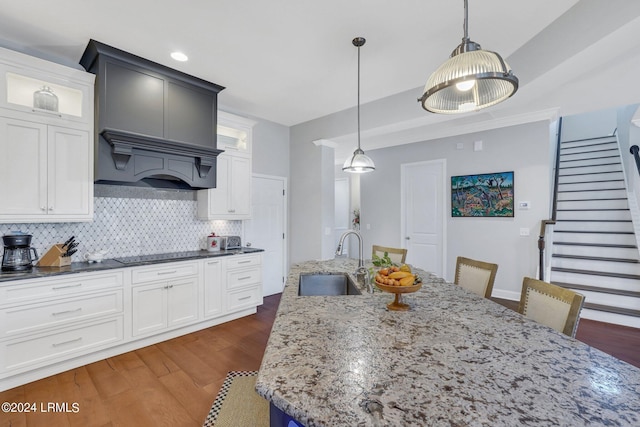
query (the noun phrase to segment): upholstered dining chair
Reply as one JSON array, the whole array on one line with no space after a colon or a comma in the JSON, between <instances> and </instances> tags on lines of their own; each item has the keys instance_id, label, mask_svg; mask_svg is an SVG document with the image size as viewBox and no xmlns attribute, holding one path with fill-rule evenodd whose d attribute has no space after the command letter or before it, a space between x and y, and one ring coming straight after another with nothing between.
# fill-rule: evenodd
<instances>
[{"instance_id":1,"label":"upholstered dining chair","mask_svg":"<svg viewBox=\"0 0 640 427\"><path fill-rule=\"evenodd\" d=\"M490 298L491 296L496 274L499 265L463 257L457 257L454 283L479 295L486 298Z\"/></svg>"},{"instance_id":2,"label":"upholstered dining chair","mask_svg":"<svg viewBox=\"0 0 640 427\"><path fill-rule=\"evenodd\" d=\"M372 255L376 255L383 258L385 252L387 252L389 257L392 262L401 264L405 263L407 253L407 249L387 247L374 245L372 247Z\"/></svg>"},{"instance_id":3,"label":"upholstered dining chair","mask_svg":"<svg viewBox=\"0 0 640 427\"><path fill-rule=\"evenodd\" d=\"M531 278L524 277L518 312L531 319L550 327L571 337L575 337L578 325L580 313L584 303L585 297L577 292L546 282Z\"/></svg>"}]
</instances>

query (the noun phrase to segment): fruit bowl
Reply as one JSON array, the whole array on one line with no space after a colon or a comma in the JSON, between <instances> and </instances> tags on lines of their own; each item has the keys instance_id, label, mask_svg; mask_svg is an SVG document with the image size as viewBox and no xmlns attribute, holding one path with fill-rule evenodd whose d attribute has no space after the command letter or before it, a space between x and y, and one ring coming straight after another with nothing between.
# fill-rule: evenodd
<instances>
[{"instance_id":1,"label":"fruit bowl","mask_svg":"<svg viewBox=\"0 0 640 427\"><path fill-rule=\"evenodd\" d=\"M407 311L411 308L409 305L401 301L401 295L404 293L412 293L418 291L422 286L422 282L419 282L413 285L409 286L391 286L382 284L378 282L375 282L375 285L382 291L395 294L394 300L386 306L389 310L400 311Z\"/></svg>"}]
</instances>

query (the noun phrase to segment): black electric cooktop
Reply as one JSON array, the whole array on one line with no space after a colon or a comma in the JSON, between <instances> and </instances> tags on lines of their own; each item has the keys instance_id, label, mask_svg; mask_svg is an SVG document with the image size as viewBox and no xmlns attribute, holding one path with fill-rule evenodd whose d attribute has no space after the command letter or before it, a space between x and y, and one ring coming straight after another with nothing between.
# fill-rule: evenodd
<instances>
[{"instance_id":1,"label":"black electric cooktop","mask_svg":"<svg viewBox=\"0 0 640 427\"><path fill-rule=\"evenodd\" d=\"M189 251L187 252L178 252L158 254L144 255L116 258L114 259L117 261L124 264L132 264L148 262L159 261L194 258L202 255L202 251Z\"/></svg>"},{"instance_id":2,"label":"black electric cooktop","mask_svg":"<svg viewBox=\"0 0 640 427\"><path fill-rule=\"evenodd\" d=\"M203 250L176 252L157 254L143 255L115 258L113 260L125 265L140 264L158 262L185 259L196 259L206 257L211 257L262 252L264 249L260 249L248 247L243 247L236 249L232 249L209 252Z\"/></svg>"}]
</instances>

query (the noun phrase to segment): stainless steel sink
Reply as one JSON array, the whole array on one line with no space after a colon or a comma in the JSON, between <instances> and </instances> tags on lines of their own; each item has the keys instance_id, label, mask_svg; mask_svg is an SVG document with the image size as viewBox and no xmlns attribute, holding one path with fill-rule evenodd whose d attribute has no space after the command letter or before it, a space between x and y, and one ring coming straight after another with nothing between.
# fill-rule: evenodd
<instances>
[{"instance_id":1,"label":"stainless steel sink","mask_svg":"<svg viewBox=\"0 0 640 427\"><path fill-rule=\"evenodd\" d=\"M360 291L347 273L338 273L322 272L320 273L304 273L300 274L298 296L327 296L350 295L361 295Z\"/></svg>"}]
</instances>

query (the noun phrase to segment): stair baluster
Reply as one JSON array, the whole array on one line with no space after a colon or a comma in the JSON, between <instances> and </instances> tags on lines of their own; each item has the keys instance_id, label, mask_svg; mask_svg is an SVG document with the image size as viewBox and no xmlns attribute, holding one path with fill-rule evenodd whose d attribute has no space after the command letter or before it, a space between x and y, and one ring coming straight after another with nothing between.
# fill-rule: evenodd
<instances>
[{"instance_id":1,"label":"stair baluster","mask_svg":"<svg viewBox=\"0 0 640 427\"><path fill-rule=\"evenodd\" d=\"M640 147L637 146L639 145L634 145L630 147L630 152L634 157L638 171L639 175L640 173L640 154L639 156Z\"/></svg>"}]
</instances>

